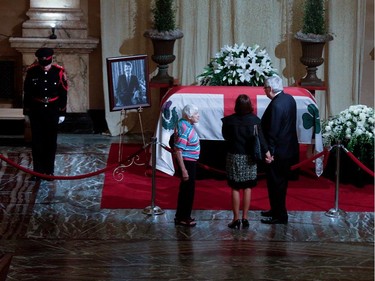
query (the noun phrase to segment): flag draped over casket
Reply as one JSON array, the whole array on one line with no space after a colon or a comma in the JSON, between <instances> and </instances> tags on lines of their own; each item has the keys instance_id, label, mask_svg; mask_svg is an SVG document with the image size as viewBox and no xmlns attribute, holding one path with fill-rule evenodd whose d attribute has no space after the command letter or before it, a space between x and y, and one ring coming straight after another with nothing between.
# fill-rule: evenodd
<instances>
[{"instance_id":1,"label":"flag draped over casket","mask_svg":"<svg viewBox=\"0 0 375 281\"><path fill-rule=\"evenodd\" d=\"M263 87L229 86L179 86L171 89L163 98L161 104L161 110L155 133L158 142L164 145L168 146L169 140L178 119L181 118L181 110L187 104L194 104L199 107L200 118L199 123L195 124L196 130L201 140L223 140L221 132L222 123L221 119L225 116L234 113L235 100L239 94L246 94L250 97L256 115L261 118L270 100L264 93ZM311 144L315 145L315 151L320 153L323 149L319 112L315 99L310 92L303 88L297 87L285 87L284 92L292 95L296 101L297 107L297 129L298 139L300 144ZM156 153L156 169L173 176L174 170L173 159L171 153L160 146L157 146ZM316 160L316 172L319 177L322 173L322 157Z\"/></svg>"}]
</instances>

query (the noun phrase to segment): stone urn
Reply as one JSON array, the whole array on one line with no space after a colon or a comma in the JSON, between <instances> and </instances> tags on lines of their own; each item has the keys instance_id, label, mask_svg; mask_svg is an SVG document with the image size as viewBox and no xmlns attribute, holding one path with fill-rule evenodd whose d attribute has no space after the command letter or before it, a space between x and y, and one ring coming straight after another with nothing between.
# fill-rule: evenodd
<instances>
[{"instance_id":1,"label":"stone urn","mask_svg":"<svg viewBox=\"0 0 375 281\"><path fill-rule=\"evenodd\" d=\"M168 65L174 61L176 57L174 54L174 45L176 40L183 37L183 33L178 29L166 32L159 32L156 30L147 30L144 34L145 37L151 39L153 46L154 52L151 58L157 65L158 69L158 74L151 78L151 82L155 83L164 84L173 84L174 78L168 74Z\"/></svg>"},{"instance_id":2,"label":"stone urn","mask_svg":"<svg viewBox=\"0 0 375 281\"><path fill-rule=\"evenodd\" d=\"M301 44L302 50L302 55L300 59L301 63L306 66L307 75L301 79L300 84L302 86L323 86L323 81L317 77L316 72L318 68L317 67L323 64L324 60L322 56L324 47L327 42L333 40L333 38L330 34L325 35L305 34L299 31L294 37L299 40Z\"/></svg>"}]
</instances>

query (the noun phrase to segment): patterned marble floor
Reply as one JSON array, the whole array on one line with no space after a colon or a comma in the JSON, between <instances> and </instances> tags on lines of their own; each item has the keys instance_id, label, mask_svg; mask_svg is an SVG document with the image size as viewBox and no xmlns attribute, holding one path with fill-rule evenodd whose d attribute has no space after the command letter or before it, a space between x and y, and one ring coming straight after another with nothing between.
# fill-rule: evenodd
<instances>
[{"instance_id":1,"label":"patterned marble floor","mask_svg":"<svg viewBox=\"0 0 375 281\"><path fill-rule=\"evenodd\" d=\"M175 227L173 222L174 210L167 210L161 215L147 215L138 209L126 209L118 210L100 209L101 192L104 179L103 174L84 179L32 182L28 180L30 175L0 161L0 254L10 253L12 257L7 280L27 281L84 280L112 281L117 280L306 280L326 281L374 280L374 213L350 213L338 218L331 218L320 212L291 212L289 225L261 225L259 211L250 211L250 229L231 230L226 226L231 218L231 211L194 211L198 226L194 228ZM67 135L59 135L56 162L56 175L78 175L104 168L111 142L119 142L118 138L99 135ZM0 144L0 153L26 168L32 167L30 147L15 139ZM140 141L139 136L126 136L124 141Z\"/></svg>"}]
</instances>

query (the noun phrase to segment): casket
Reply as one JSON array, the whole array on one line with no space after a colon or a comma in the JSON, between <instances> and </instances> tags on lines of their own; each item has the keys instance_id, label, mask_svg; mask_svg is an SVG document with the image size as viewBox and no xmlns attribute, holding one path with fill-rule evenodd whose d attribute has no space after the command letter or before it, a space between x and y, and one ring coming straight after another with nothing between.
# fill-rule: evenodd
<instances>
[{"instance_id":1,"label":"casket","mask_svg":"<svg viewBox=\"0 0 375 281\"><path fill-rule=\"evenodd\" d=\"M169 140L177 121L181 116L181 110L187 104L194 104L199 107L200 118L199 123L195 125L196 130L201 140L223 141L221 130L223 117L234 113L234 106L236 98L240 94L248 94L251 100L256 114L260 119L270 101L270 99L265 95L263 87L229 86L179 86L169 90L163 98L161 102L161 109L155 133L158 142L162 144L157 146L156 153L156 169L170 175L174 174L174 168L173 159L171 153L162 147L164 145L168 146ZM319 111L314 97L308 90L298 87L285 87L284 92L292 95L296 101L297 107L297 130L299 143L304 144L314 144L317 152L323 151L322 139L320 128L320 122ZM220 150L211 153L222 153Z\"/></svg>"}]
</instances>

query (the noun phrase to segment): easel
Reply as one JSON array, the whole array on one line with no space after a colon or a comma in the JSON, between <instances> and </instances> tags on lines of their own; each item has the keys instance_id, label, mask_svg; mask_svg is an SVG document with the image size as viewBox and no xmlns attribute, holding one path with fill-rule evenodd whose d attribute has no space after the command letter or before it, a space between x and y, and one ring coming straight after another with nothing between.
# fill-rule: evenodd
<instances>
[{"instance_id":1,"label":"easel","mask_svg":"<svg viewBox=\"0 0 375 281\"><path fill-rule=\"evenodd\" d=\"M122 152L123 136L125 133L125 124L126 110L122 108L120 118L120 123L119 123L121 127L120 132L119 147L118 162L121 163L122 163ZM142 137L143 146L145 146L145 140L143 126L142 122L141 113L143 112L143 108L141 107L140 106L137 110L138 114L138 117L140 125ZM137 164L140 165L145 165L145 163L141 164Z\"/></svg>"},{"instance_id":2,"label":"easel","mask_svg":"<svg viewBox=\"0 0 375 281\"><path fill-rule=\"evenodd\" d=\"M139 153L146 150L148 146L152 145L152 192L151 205L144 208L143 213L149 215L159 215L164 213L164 210L157 206L155 206L155 202L156 186L155 182L156 170L156 147L157 139L154 137L151 138L151 142L146 145L145 140L141 114L144 108L140 107L137 109L138 113L138 118L140 123L143 145L141 149L134 153L126 159L125 164L124 162L122 150L124 129L124 123L126 115L125 109L121 110L120 124L121 128L120 133L118 160L119 165L113 172L113 176L115 180L120 181L124 180L124 173L127 168L134 164L139 166L146 165L148 161L142 163L138 162L140 158L139 157Z\"/></svg>"}]
</instances>

